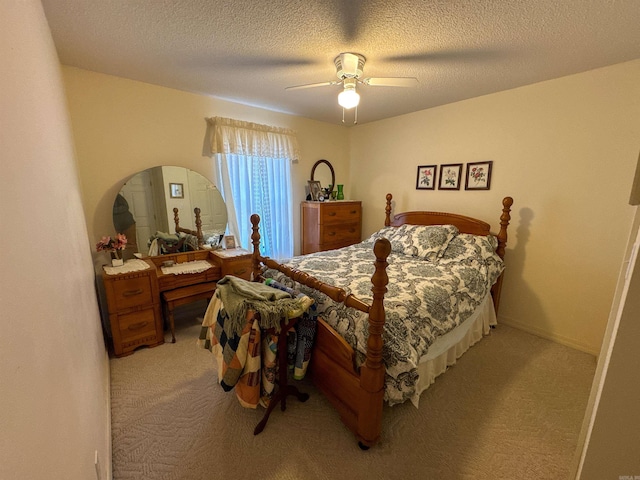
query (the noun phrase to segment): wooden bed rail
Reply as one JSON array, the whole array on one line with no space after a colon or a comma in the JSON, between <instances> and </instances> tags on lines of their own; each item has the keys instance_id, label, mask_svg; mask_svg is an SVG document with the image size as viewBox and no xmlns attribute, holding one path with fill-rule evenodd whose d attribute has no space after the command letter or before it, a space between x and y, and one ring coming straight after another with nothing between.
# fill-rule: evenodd
<instances>
[{"instance_id":1,"label":"wooden bed rail","mask_svg":"<svg viewBox=\"0 0 640 480\"><path fill-rule=\"evenodd\" d=\"M260 255L259 247L260 239L259 226L260 218L258 214L254 214L250 217L252 225L252 233L251 238L253 247L252 268L253 278L257 279L261 277L261 269L260 265L263 264L270 268L274 269L283 273L293 280L323 293L336 302L344 303L348 307L352 307L362 312L369 313L371 307L354 296L350 294L348 295L344 289L327 284L304 272L281 264L268 257L264 257Z\"/></svg>"}]
</instances>

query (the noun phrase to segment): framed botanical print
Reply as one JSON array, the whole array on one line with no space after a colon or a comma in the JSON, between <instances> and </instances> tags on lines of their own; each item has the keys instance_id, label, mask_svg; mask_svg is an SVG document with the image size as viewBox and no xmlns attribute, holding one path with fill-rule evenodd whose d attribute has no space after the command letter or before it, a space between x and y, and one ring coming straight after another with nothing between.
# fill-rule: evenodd
<instances>
[{"instance_id":1,"label":"framed botanical print","mask_svg":"<svg viewBox=\"0 0 640 480\"><path fill-rule=\"evenodd\" d=\"M486 161L482 162L467 163L466 174L465 190L490 190L492 167L493 161Z\"/></svg>"},{"instance_id":2,"label":"framed botanical print","mask_svg":"<svg viewBox=\"0 0 640 480\"><path fill-rule=\"evenodd\" d=\"M462 167L462 162L457 164L445 164L440 166L440 172L438 188L440 190L459 190L460 186Z\"/></svg>"},{"instance_id":3,"label":"framed botanical print","mask_svg":"<svg viewBox=\"0 0 640 480\"><path fill-rule=\"evenodd\" d=\"M436 189L435 188L437 165L424 165L422 166L418 166L417 170L416 189L432 190Z\"/></svg>"}]
</instances>

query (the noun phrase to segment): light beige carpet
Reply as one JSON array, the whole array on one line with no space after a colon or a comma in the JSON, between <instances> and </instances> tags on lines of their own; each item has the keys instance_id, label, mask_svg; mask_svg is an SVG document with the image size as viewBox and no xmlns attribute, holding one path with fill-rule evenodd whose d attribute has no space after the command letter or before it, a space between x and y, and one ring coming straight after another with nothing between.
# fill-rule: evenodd
<instances>
[{"instance_id":1,"label":"light beige carpet","mask_svg":"<svg viewBox=\"0 0 640 480\"><path fill-rule=\"evenodd\" d=\"M422 395L419 410L409 403L385 408L381 443L368 451L360 451L353 435L344 427L334 409L307 379L297 384L312 397L304 404L290 397L285 413L275 409L263 433L254 437L253 430L265 410L244 410L238 403L233 392L226 393L219 387L212 354L195 345L200 326L194 317L177 320L177 343L141 350L128 357L111 360L113 456L114 479L292 479L563 479L568 478L595 368L594 357L502 325L464 355Z\"/></svg>"}]
</instances>

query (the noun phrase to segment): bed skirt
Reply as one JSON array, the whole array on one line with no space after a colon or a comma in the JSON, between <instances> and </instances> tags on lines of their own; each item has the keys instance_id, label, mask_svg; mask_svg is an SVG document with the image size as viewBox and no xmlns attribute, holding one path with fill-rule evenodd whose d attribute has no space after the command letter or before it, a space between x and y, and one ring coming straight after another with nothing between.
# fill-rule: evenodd
<instances>
[{"instance_id":1,"label":"bed skirt","mask_svg":"<svg viewBox=\"0 0 640 480\"><path fill-rule=\"evenodd\" d=\"M440 374L444 373L448 367L454 365L458 359L472 346L490 333L490 326L498 325L490 293L470 317L458 327L439 338L429 347L429 351L421 358L417 368L419 376L415 393L411 400L415 407L418 407L420 394L430 386Z\"/></svg>"}]
</instances>

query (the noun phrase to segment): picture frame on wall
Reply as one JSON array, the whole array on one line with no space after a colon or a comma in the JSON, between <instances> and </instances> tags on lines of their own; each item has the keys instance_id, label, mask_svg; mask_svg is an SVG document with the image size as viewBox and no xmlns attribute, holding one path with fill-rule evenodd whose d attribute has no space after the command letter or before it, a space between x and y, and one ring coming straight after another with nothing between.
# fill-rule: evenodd
<instances>
[{"instance_id":1,"label":"picture frame on wall","mask_svg":"<svg viewBox=\"0 0 640 480\"><path fill-rule=\"evenodd\" d=\"M457 163L455 164L446 164L440 165L440 170L438 188L440 190L459 190L460 186L462 169L463 163Z\"/></svg>"},{"instance_id":2,"label":"picture frame on wall","mask_svg":"<svg viewBox=\"0 0 640 480\"><path fill-rule=\"evenodd\" d=\"M417 167L416 190L435 190L436 179L437 165L423 165Z\"/></svg>"},{"instance_id":3,"label":"picture frame on wall","mask_svg":"<svg viewBox=\"0 0 640 480\"><path fill-rule=\"evenodd\" d=\"M467 163L466 173L465 190L490 190L491 181L492 167L493 161L485 161L483 162L477 162Z\"/></svg>"},{"instance_id":4,"label":"picture frame on wall","mask_svg":"<svg viewBox=\"0 0 640 480\"><path fill-rule=\"evenodd\" d=\"M181 183L169 183L170 191L170 198L184 198L184 193L183 184Z\"/></svg>"}]
</instances>

